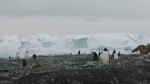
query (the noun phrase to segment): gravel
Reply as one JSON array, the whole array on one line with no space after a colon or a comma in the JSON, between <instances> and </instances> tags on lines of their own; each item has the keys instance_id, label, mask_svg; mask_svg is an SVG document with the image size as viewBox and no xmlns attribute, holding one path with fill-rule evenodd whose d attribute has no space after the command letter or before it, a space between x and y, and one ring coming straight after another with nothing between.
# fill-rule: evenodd
<instances>
[{"instance_id":1,"label":"gravel","mask_svg":"<svg viewBox=\"0 0 150 84\"><path fill-rule=\"evenodd\" d=\"M136 55L132 57L131 55L122 55L121 54L120 59L111 61L110 65L106 66L103 66L101 61L93 61L92 59L92 55L88 54L86 55L70 55L50 56L37 56L37 59L33 59L31 58L26 60L27 64L27 66L26 67L22 67L22 59L15 59L11 60L5 59L0 59L0 75L1 73L0 80L0 84L149 84L150 82L150 63L149 61L145 61L146 58L142 58L146 55ZM3 73L3 70L8 70L8 72ZM33 66L37 66L35 67L33 69ZM5 75L5 76L2 75L6 74Z\"/></svg>"}]
</instances>

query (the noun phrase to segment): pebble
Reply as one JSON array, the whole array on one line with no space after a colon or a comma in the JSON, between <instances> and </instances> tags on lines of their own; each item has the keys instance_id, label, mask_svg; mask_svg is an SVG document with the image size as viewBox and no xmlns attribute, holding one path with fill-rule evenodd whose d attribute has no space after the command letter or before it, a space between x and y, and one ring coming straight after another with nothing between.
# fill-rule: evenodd
<instances>
[{"instance_id":1,"label":"pebble","mask_svg":"<svg viewBox=\"0 0 150 84\"><path fill-rule=\"evenodd\" d=\"M11 63L10 60L6 60L0 61L0 68L9 70L11 71L10 74L13 78L15 80L26 75L30 75L32 73L41 73L48 70L50 72L52 72L56 73L53 77L54 77L54 78L48 80L55 82L53 81L55 81L55 75L57 75L57 73L59 73L60 70L76 70L79 75L81 73L77 71L79 70L82 71L82 70L84 71L85 69L90 70L96 68L94 67L98 67L95 69L105 69L103 70L113 66L107 66L102 68L102 62L100 61L97 62L93 61L90 55L85 56L81 56L75 55L73 60L71 57L67 57L66 55L66 58L59 56L61 57L48 57L41 59L37 57L36 61L32 59L28 59L27 64L28 62L28 67L21 67L17 65L21 65L18 63L23 63L19 60L11 60ZM120 61L119 59L118 62L115 62L114 65L117 65L112 67L117 68L121 67L123 71L130 69L131 66L133 70L136 66L144 66L144 64L141 60L141 63L136 61L132 64L129 63L131 59L126 59L122 57ZM140 71L133 74L132 70L131 72L125 72L129 75L128 73L131 73L131 76L135 77L138 73L141 74L147 73L148 72L143 72L143 70ZM38 68L40 67L34 68L30 68L39 61L41 65L42 63L42 67ZM144 58L141 57L135 57L131 60L134 61L134 59L139 60ZM112 78L116 81L118 81L120 79L116 76L115 76ZM109 83L110 82L112 84L118 83L111 80L110 79L109 81L106 81ZM41 84L45 82L45 80L44 78L42 82L42 80L38 83ZM58 69L57 70L57 71L58 72L54 72L54 68ZM111 76L111 75L108 70L107 73L108 74ZM49 78L50 76L48 75L47 77L43 77L45 78ZM117 66L119 65L123 65L123 67ZM72 81L71 77L70 79L70 83ZM107 80L108 79L106 77L105 80ZM78 83L79 83L77 79L76 81ZM116 73L111 73L114 74L118 74ZM117 70L118 69L114 70L117 71ZM9 77L10 79L12 78L10 77ZM73 66L71 65L74 64ZM147 80L146 83L148 82ZM129 67L127 66L129 65ZM83 76L82 78L84 78ZM96 72L95 73L96 75ZM15 74L12 74L13 73Z\"/></svg>"}]
</instances>

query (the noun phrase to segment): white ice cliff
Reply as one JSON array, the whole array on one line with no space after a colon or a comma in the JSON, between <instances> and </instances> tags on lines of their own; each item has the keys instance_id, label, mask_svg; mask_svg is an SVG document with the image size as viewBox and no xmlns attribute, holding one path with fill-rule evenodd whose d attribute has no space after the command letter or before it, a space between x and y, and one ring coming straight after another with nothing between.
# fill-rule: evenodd
<instances>
[{"instance_id":1,"label":"white ice cliff","mask_svg":"<svg viewBox=\"0 0 150 84\"><path fill-rule=\"evenodd\" d=\"M7 35L3 36L5 37L0 38L0 58L8 58L11 54L11 56L15 56L18 51L20 56L20 57L24 57L25 52L28 51L30 56L34 53L38 55L56 55L69 54L71 53L76 54L78 50L81 50L81 53L86 54L90 53L90 50L97 51L95 52L103 51L104 47L107 47L110 52L114 49L118 50L116 51L121 51L121 53L125 54L129 51L133 49L139 45L142 44L146 45L146 44L150 43L150 38L146 37L142 35L138 35L129 33L112 33L110 34L99 34L93 35L95 34L89 35L71 35L63 37L57 37L59 36L51 37L49 36L51 35L46 34L32 35L34 36L25 37L21 39L19 39L18 35L11 36Z\"/></svg>"}]
</instances>

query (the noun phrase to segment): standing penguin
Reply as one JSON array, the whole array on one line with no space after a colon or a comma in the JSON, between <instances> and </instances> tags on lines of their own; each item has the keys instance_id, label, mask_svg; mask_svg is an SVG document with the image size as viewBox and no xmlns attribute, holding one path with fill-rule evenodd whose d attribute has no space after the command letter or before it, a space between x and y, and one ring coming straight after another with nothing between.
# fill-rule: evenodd
<instances>
[{"instance_id":1,"label":"standing penguin","mask_svg":"<svg viewBox=\"0 0 150 84\"><path fill-rule=\"evenodd\" d=\"M98 61L98 56L96 52L91 52L94 54L93 59L94 61Z\"/></svg>"},{"instance_id":2,"label":"standing penguin","mask_svg":"<svg viewBox=\"0 0 150 84\"><path fill-rule=\"evenodd\" d=\"M14 59L14 57L13 56L9 56L9 59Z\"/></svg>"},{"instance_id":3,"label":"standing penguin","mask_svg":"<svg viewBox=\"0 0 150 84\"><path fill-rule=\"evenodd\" d=\"M90 54L93 54L92 49L90 50Z\"/></svg>"},{"instance_id":4,"label":"standing penguin","mask_svg":"<svg viewBox=\"0 0 150 84\"><path fill-rule=\"evenodd\" d=\"M101 54L101 52L99 52L99 57Z\"/></svg>"},{"instance_id":5,"label":"standing penguin","mask_svg":"<svg viewBox=\"0 0 150 84\"><path fill-rule=\"evenodd\" d=\"M23 59L22 65L23 67L27 66L25 59Z\"/></svg>"},{"instance_id":6,"label":"standing penguin","mask_svg":"<svg viewBox=\"0 0 150 84\"><path fill-rule=\"evenodd\" d=\"M120 52L119 50L118 55L120 58Z\"/></svg>"},{"instance_id":7,"label":"standing penguin","mask_svg":"<svg viewBox=\"0 0 150 84\"><path fill-rule=\"evenodd\" d=\"M107 49L108 48L104 48L104 51L101 53L100 58L102 61L103 65L109 65L110 59L109 53Z\"/></svg>"},{"instance_id":8,"label":"standing penguin","mask_svg":"<svg viewBox=\"0 0 150 84\"><path fill-rule=\"evenodd\" d=\"M36 54L33 54L33 58L36 59Z\"/></svg>"},{"instance_id":9,"label":"standing penguin","mask_svg":"<svg viewBox=\"0 0 150 84\"><path fill-rule=\"evenodd\" d=\"M19 59L19 51L16 55L16 59Z\"/></svg>"},{"instance_id":10,"label":"standing penguin","mask_svg":"<svg viewBox=\"0 0 150 84\"><path fill-rule=\"evenodd\" d=\"M72 55L72 53L69 54Z\"/></svg>"},{"instance_id":11,"label":"standing penguin","mask_svg":"<svg viewBox=\"0 0 150 84\"><path fill-rule=\"evenodd\" d=\"M114 59L118 59L118 54L116 54L116 50L114 50L112 54L113 61Z\"/></svg>"},{"instance_id":12,"label":"standing penguin","mask_svg":"<svg viewBox=\"0 0 150 84\"><path fill-rule=\"evenodd\" d=\"M80 55L80 49L78 52L78 55Z\"/></svg>"},{"instance_id":13,"label":"standing penguin","mask_svg":"<svg viewBox=\"0 0 150 84\"><path fill-rule=\"evenodd\" d=\"M26 59L28 59L28 51L27 51L24 57Z\"/></svg>"}]
</instances>

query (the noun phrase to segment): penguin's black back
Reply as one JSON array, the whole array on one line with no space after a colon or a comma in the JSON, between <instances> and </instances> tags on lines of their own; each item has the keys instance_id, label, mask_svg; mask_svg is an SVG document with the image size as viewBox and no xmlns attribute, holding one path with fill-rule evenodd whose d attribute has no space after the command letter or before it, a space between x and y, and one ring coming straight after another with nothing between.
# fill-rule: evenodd
<instances>
[{"instance_id":1,"label":"penguin's black back","mask_svg":"<svg viewBox=\"0 0 150 84\"><path fill-rule=\"evenodd\" d=\"M94 61L98 61L98 56L96 52L91 52L94 54L93 59Z\"/></svg>"},{"instance_id":2,"label":"penguin's black back","mask_svg":"<svg viewBox=\"0 0 150 84\"><path fill-rule=\"evenodd\" d=\"M114 60L114 53L112 53L112 55L111 59Z\"/></svg>"},{"instance_id":3,"label":"penguin's black back","mask_svg":"<svg viewBox=\"0 0 150 84\"><path fill-rule=\"evenodd\" d=\"M119 50L118 56L120 56L120 52Z\"/></svg>"},{"instance_id":4,"label":"penguin's black back","mask_svg":"<svg viewBox=\"0 0 150 84\"><path fill-rule=\"evenodd\" d=\"M104 51L108 51L107 48L104 48Z\"/></svg>"},{"instance_id":5,"label":"penguin's black back","mask_svg":"<svg viewBox=\"0 0 150 84\"><path fill-rule=\"evenodd\" d=\"M99 57L101 53L99 51Z\"/></svg>"},{"instance_id":6,"label":"penguin's black back","mask_svg":"<svg viewBox=\"0 0 150 84\"><path fill-rule=\"evenodd\" d=\"M34 59L36 59L36 55L35 54L33 55Z\"/></svg>"},{"instance_id":7,"label":"penguin's black back","mask_svg":"<svg viewBox=\"0 0 150 84\"><path fill-rule=\"evenodd\" d=\"M116 53L116 50L114 50L113 53Z\"/></svg>"},{"instance_id":8,"label":"penguin's black back","mask_svg":"<svg viewBox=\"0 0 150 84\"><path fill-rule=\"evenodd\" d=\"M23 67L27 66L25 59L23 59Z\"/></svg>"},{"instance_id":9,"label":"penguin's black back","mask_svg":"<svg viewBox=\"0 0 150 84\"><path fill-rule=\"evenodd\" d=\"M79 49L78 54L80 54L80 50Z\"/></svg>"}]
</instances>

